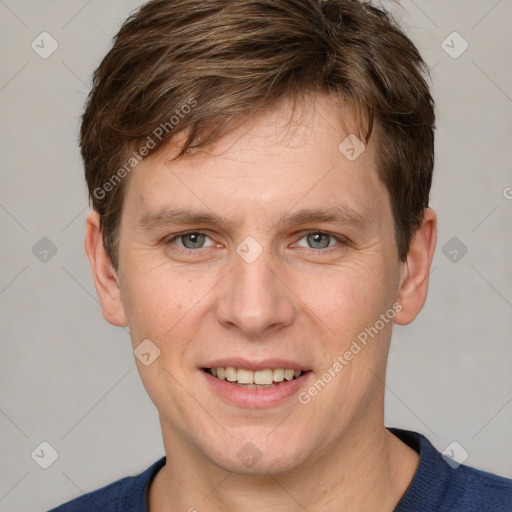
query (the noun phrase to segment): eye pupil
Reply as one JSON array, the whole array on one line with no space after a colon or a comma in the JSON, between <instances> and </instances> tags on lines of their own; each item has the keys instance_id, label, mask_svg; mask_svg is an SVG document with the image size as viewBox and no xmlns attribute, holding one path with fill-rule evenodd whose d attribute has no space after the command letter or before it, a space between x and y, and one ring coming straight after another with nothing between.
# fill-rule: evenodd
<instances>
[{"instance_id":1,"label":"eye pupil","mask_svg":"<svg viewBox=\"0 0 512 512\"><path fill-rule=\"evenodd\" d=\"M190 233L182 236L183 244L185 247L191 249L200 247L204 242L205 235L200 233ZM190 243L187 243L187 240L190 240Z\"/></svg>"},{"instance_id":2,"label":"eye pupil","mask_svg":"<svg viewBox=\"0 0 512 512\"><path fill-rule=\"evenodd\" d=\"M314 246L314 248L327 248L329 245L329 241L330 235L323 233L314 233L309 235L308 236L308 243L313 244L317 244L319 243L322 247ZM322 244L322 238L327 242L326 244Z\"/></svg>"},{"instance_id":3,"label":"eye pupil","mask_svg":"<svg viewBox=\"0 0 512 512\"><path fill-rule=\"evenodd\" d=\"M180 235L181 242L186 249L199 249L203 247L207 235L201 232L191 232ZM328 233L318 232L312 232L306 235L307 242L310 247L314 249L324 249L329 248L332 235Z\"/></svg>"}]
</instances>

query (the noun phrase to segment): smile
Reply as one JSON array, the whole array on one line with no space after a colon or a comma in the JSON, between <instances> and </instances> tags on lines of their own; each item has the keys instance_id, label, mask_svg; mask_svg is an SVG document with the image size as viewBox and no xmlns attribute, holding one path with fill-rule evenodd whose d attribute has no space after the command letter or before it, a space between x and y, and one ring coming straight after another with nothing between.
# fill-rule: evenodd
<instances>
[{"instance_id":1,"label":"smile","mask_svg":"<svg viewBox=\"0 0 512 512\"><path fill-rule=\"evenodd\" d=\"M295 396L310 383L314 376L312 370L306 369L299 364L294 364L290 361L279 360L254 363L241 359L229 361L225 361L223 366L221 361L208 363L204 366L199 368L208 389L212 392L214 397L242 408L263 408L276 406Z\"/></svg>"},{"instance_id":2,"label":"smile","mask_svg":"<svg viewBox=\"0 0 512 512\"><path fill-rule=\"evenodd\" d=\"M245 387L245 388L254 389L271 387L284 381L290 381L300 377L303 372L299 370L279 368L271 369L265 369L253 371L248 369L231 367L216 367L214 368L204 368L205 371L217 379L224 380L233 384Z\"/></svg>"}]
</instances>

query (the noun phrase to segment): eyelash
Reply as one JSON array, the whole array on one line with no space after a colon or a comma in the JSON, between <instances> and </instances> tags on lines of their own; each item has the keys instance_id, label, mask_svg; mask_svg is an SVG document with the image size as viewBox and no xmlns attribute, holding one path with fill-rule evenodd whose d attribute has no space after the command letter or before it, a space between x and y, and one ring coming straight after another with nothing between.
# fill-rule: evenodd
<instances>
[{"instance_id":1,"label":"eyelash","mask_svg":"<svg viewBox=\"0 0 512 512\"><path fill-rule=\"evenodd\" d=\"M329 232L318 230L309 230L300 233L299 241L311 234L319 234L328 236L335 239L338 243L338 245L327 247L322 249L318 249L301 247L301 248L318 253L329 253L333 250L339 249L339 246L346 246L350 243L346 237L335 235ZM172 244L175 240L190 234L195 234L204 235L210 238L207 233L202 231L192 230L173 235L165 240L166 245ZM175 245L176 249L180 252L189 254L200 250L210 248L208 247L202 247L195 249L190 249Z\"/></svg>"}]
</instances>

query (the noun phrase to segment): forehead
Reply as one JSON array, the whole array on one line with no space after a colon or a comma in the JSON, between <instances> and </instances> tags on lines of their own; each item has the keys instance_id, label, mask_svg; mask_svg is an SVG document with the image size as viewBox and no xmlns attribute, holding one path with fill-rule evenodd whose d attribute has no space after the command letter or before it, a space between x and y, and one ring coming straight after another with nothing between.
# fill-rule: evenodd
<instances>
[{"instance_id":1,"label":"forehead","mask_svg":"<svg viewBox=\"0 0 512 512\"><path fill-rule=\"evenodd\" d=\"M233 218L241 215L274 216L274 222L289 220L283 213L322 207L333 213L333 209L344 211L346 219L352 218L355 223L366 220L387 202L382 203L384 188L378 177L375 166L373 136L366 146L359 140L360 133L355 124L351 109L346 106L337 112L329 94L320 94L308 98L296 108L292 119L291 103L284 101L272 110L257 113L244 124L225 134L210 146L187 157L172 161L186 135L181 133L165 148L136 166L127 185L125 205L133 221L148 226L173 214L192 208L198 214L202 212L216 218L219 222L228 214Z\"/></svg>"}]
</instances>

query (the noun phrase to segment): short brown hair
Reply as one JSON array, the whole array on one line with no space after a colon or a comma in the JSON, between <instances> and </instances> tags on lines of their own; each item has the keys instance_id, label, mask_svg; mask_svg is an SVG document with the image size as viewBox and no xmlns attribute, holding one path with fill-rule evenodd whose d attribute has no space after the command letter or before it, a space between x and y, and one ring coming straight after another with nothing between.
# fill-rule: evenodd
<instances>
[{"instance_id":1,"label":"short brown hair","mask_svg":"<svg viewBox=\"0 0 512 512\"><path fill-rule=\"evenodd\" d=\"M386 11L358 0L152 0L141 7L127 19L114 39L114 44L93 75L93 84L82 119L80 141L90 199L100 218L104 244L114 268L118 268L118 231L127 175L137 162L158 150L180 131L188 135L176 159L216 140L232 121L269 107L284 98L300 99L308 93L326 92L355 108L364 140L368 143L375 119L379 128L377 159L379 177L389 192L394 218L399 260L406 260L410 241L427 207L434 163L434 104L425 77L428 70L418 50Z\"/></svg>"}]
</instances>

